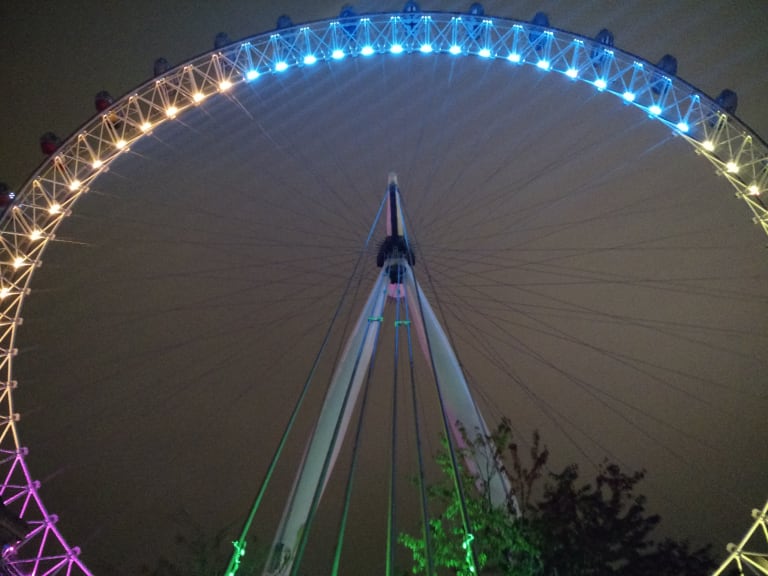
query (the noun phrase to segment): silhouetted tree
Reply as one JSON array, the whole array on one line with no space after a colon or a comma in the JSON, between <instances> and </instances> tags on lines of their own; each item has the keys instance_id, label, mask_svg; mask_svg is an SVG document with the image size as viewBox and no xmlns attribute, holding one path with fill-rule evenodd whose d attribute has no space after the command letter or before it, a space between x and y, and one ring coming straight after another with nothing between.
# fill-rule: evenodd
<instances>
[{"instance_id":1,"label":"silhouetted tree","mask_svg":"<svg viewBox=\"0 0 768 576\"><path fill-rule=\"evenodd\" d=\"M481 574L513 576L705 576L715 567L709 546L692 551L688 542L668 538L656 541L653 534L661 518L646 511L646 498L635 491L645 476L644 470L626 474L618 464L605 461L600 467L594 481L585 483L580 479L578 466L573 464L556 473L546 471L550 451L541 444L538 433L534 432L527 459L523 458L513 438L509 421L504 419L490 436L467 439L468 451L493 450L510 480L517 503L516 507L510 498L505 508L494 507L465 472L465 499L472 527L472 544L475 548ZM430 520L433 564L437 568L448 568L460 575L471 574L464 544L467 540L461 521L459 502L454 490L449 459L441 454L439 461L448 479L429 489L430 498L442 506L443 512ZM414 558L413 574L426 573L426 547L424 538L402 534L400 541L411 550ZM538 489L542 489L539 499L533 498ZM514 515L519 508L521 517Z\"/></svg>"}]
</instances>

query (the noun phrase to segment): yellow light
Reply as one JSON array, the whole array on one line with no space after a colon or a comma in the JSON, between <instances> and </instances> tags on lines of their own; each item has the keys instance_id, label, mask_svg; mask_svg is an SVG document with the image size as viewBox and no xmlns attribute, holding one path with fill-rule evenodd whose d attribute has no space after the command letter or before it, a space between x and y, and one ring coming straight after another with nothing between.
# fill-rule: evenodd
<instances>
[{"instance_id":1,"label":"yellow light","mask_svg":"<svg viewBox=\"0 0 768 576\"><path fill-rule=\"evenodd\" d=\"M36 241L40 239L42 236L42 231L38 229L36 229L31 232L29 237L32 241Z\"/></svg>"},{"instance_id":2,"label":"yellow light","mask_svg":"<svg viewBox=\"0 0 768 576\"><path fill-rule=\"evenodd\" d=\"M103 161L99 159L95 159L92 164L92 166L94 169L98 169L103 165Z\"/></svg>"},{"instance_id":3,"label":"yellow light","mask_svg":"<svg viewBox=\"0 0 768 576\"><path fill-rule=\"evenodd\" d=\"M5 298L9 295L10 291L10 289L6 287L4 287L0 289L0 299L4 299Z\"/></svg>"},{"instance_id":4,"label":"yellow light","mask_svg":"<svg viewBox=\"0 0 768 576\"><path fill-rule=\"evenodd\" d=\"M142 122L141 129L144 133L145 132L149 131L152 127L152 125L150 122L146 121L143 124Z\"/></svg>"},{"instance_id":5,"label":"yellow light","mask_svg":"<svg viewBox=\"0 0 768 576\"><path fill-rule=\"evenodd\" d=\"M122 149L126 147L127 146L127 142L123 139L119 139L115 144L116 148L118 149Z\"/></svg>"},{"instance_id":6,"label":"yellow light","mask_svg":"<svg viewBox=\"0 0 768 576\"><path fill-rule=\"evenodd\" d=\"M23 265L25 261L24 258L19 256L14 259L13 264L14 268L18 269L19 268Z\"/></svg>"},{"instance_id":7,"label":"yellow light","mask_svg":"<svg viewBox=\"0 0 768 576\"><path fill-rule=\"evenodd\" d=\"M178 108L172 105L166 109L166 114L169 118L173 118L177 113L178 112Z\"/></svg>"},{"instance_id":8,"label":"yellow light","mask_svg":"<svg viewBox=\"0 0 768 576\"><path fill-rule=\"evenodd\" d=\"M709 151L713 151L715 148L715 146L713 142L709 140L705 140L707 141L702 142L702 146L705 150Z\"/></svg>"},{"instance_id":9,"label":"yellow light","mask_svg":"<svg viewBox=\"0 0 768 576\"><path fill-rule=\"evenodd\" d=\"M75 191L79 189L80 188L82 184L79 180L75 179L76 180L71 181L69 187L70 191Z\"/></svg>"},{"instance_id":10,"label":"yellow light","mask_svg":"<svg viewBox=\"0 0 768 576\"><path fill-rule=\"evenodd\" d=\"M759 195L760 191L757 185L753 184L748 187L748 191L750 195L756 196Z\"/></svg>"},{"instance_id":11,"label":"yellow light","mask_svg":"<svg viewBox=\"0 0 768 576\"><path fill-rule=\"evenodd\" d=\"M205 99L205 95L204 94L200 92L196 92L193 96L193 100L197 103L198 103Z\"/></svg>"},{"instance_id":12,"label":"yellow light","mask_svg":"<svg viewBox=\"0 0 768 576\"><path fill-rule=\"evenodd\" d=\"M726 164L726 170L730 173L738 173L739 169L739 167L735 162L731 161Z\"/></svg>"},{"instance_id":13,"label":"yellow light","mask_svg":"<svg viewBox=\"0 0 768 576\"><path fill-rule=\"evenodd\" d=\"M57 214L61 211L61 207L59 203L55 203L49 206L49 213L53 215Z\"/></svg>"},{"instance_id":14,"label":"yellow light","mask_svg":"<svg viewBox=\"0 0 768 576\"><path fill-rule=\"evenodd\" d=\"M221 91L225 91L232 87L232 83L228 80L222 80L219 84L219 88Z\"/></svg>"}]
</instances>

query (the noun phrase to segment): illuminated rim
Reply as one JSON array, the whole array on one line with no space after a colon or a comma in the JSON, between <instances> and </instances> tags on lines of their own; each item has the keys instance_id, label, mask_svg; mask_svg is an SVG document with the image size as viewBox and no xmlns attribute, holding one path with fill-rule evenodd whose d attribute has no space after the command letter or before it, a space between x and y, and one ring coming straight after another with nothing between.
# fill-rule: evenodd
<instances>
[{"instance_id":1,"label":"illuminated rim","mask_svg":"<svg viewBox=\"0 0 768 576\"><path fill-rule=\"evenodd\" d=\"M725 112L710 98L696 88L637 57L570 32L538 27L522 21L446 13L391 14L387 13L321 21L262 34L197 57L144 84L95 117L73 134L22 188L0 223L0 418L0 493L6 506L29 524L25 539L3 551L4 563L19 574L91 574L79 558L79 549L68 545L56 527L57 517L46 510L38 494L39 482L33 481L25 464L26 448L20 446L12 397L16 329L21 323L20 310L46 246L80 197L115 158L159 125L242 83L268 82L270 76L320 63L388 54L395 58L410 54L440 54L442 58L468 57L503 60L512 68L529 64L544 74L559 73L568 81L581 81L638 109L682 137L730 182L753 213L753 219L768 235L768 211L761 197L768 188L768 146L742 122Z\"/></svg>"},{"instance_id":2,"label":"illuminated rim","mask_svg":"<svg viewBox=\"0 0 768 576\"><path fill-rule=\"evenodd\" d=\"M753 524L739 543L728 545L729 556L713 574L713 576L719 576L729 570L737 569L740 575L745 574L745 567L753 574L763 574L768 575L768 564L765 560L768 556L768 501L762 510L756 509L752 510Z\"/></svg>"}]
</instances>

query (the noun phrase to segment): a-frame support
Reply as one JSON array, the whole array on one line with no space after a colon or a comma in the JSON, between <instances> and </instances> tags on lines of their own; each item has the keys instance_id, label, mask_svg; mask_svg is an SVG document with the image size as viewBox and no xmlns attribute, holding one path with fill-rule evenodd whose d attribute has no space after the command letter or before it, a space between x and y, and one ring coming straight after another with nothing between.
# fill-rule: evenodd
<instances>
[{"instance_id":1,"label":"a-frame support","mask_svg":"<svg viewBox=\"0 0 768 576\"><path fill-rule=\"evenodd\" d=\"M306 449L279 526L265 571L269 576L286 575L291 573L303 532L313 509L318 503L332 471L343 441L365 377L371 362L381 324L387 299L407 298L411 323L416 329L424 356L432 366L454 444L461 447L466 443L462 429L473 438L476 434L488 435L488 429L472 397L462 370L448 338L414 276L412 266L414 259L404 233L405 229L396 177L390 175L387 203L387 237L380 250L378 260L381 270L337 364L317 422ZM489 493L492 503L501 507L507 503L510 492L509 480L499 471L491 445L486 445L486 453L476 451L465 460L470 471Z\"/></svg>"}]
</instances>

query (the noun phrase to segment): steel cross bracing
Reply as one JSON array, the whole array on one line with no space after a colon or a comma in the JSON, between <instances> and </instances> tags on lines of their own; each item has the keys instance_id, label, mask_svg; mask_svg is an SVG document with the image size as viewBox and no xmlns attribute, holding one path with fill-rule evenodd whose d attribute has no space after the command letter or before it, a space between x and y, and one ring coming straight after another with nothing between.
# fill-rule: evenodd
<instances>
[{"instance_id":1,"label":"steel cross bracing","mask_svg":"<svg viewBox=\"0 0 768 576\"><path fill-rule=\"evenodd\" d=\"M40 517L52 527L53 523L36 496L37 487L15 463L23 453L16 431L18 416L14 410L11 391L15 386L12 367L16 329L21 321L20 312L34 269L41 264L43 251L79 197L116 157L153 129L214 97L244 83L268 80L268 76L322 62L389 54L394 58L411 53L439 54L445 58L465 56L505 60L510 67L530 65L544 72L564 74L565 80L586 82L599 91L613 95L665 125L684 138L731 183L752 212L753 219L768 235L768 211L763 199L768 185L768 146L744 124L724 111L708 96L677 77L671 77L643 59L570 32L539 27L517 20L437 12L433 13L383 13L314 22L259 35L193 59L140 86L82 126L36 172L17 193L15 202L0 220L0 415L0 452L17 456L0 461L0 478L6 471L9 477L0 488L3 501L18 503L21 492L35 494L23 512L24 517ZM69 558L68 570L89 573L74 557L76 549L69 547L55 530L30 532L21 551L37 550L35 540L42 546L36 554L50 559ZM21 556L10 555L5 564L12 565ZM23 513L18 506L10 505L18 513Z\"/></svg>"},{"instance_id":2,"label":"steel cross bracing","mask_svg":"<svg viewBox=\"0 0 768 576\"><path fill-rule=\"evenodd\" d=\"M729 556L713 574L713 576L719 576L723 574L734 574L734 570L738 571L738 576L743 576L747 574L764 575L768 576L768 501L762 510L756 509L752 510L753 524L739 543L728 545Z\"/></svg>"}]
</instances>

